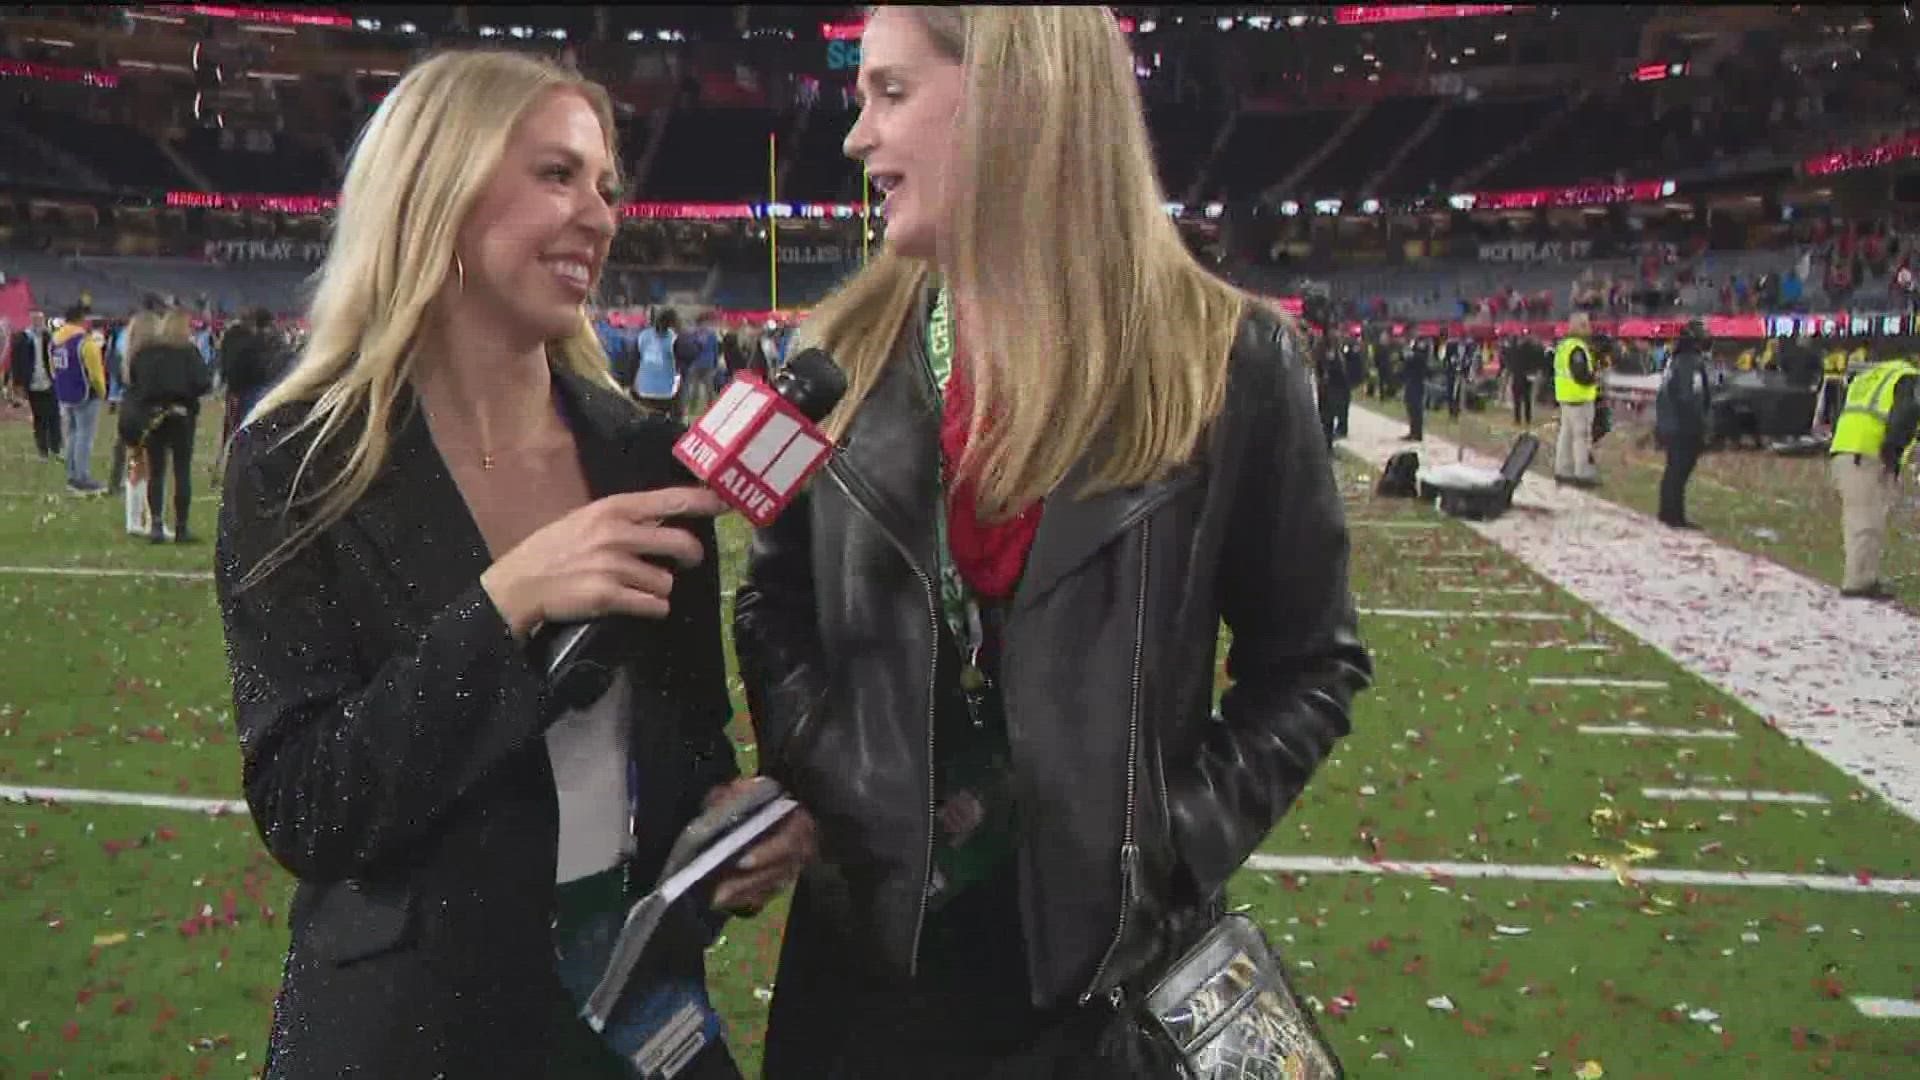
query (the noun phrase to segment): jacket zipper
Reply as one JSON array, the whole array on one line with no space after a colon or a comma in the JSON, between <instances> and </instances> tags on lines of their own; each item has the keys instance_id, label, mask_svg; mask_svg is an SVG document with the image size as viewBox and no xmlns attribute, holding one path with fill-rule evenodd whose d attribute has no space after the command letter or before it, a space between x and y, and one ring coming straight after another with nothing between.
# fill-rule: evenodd
<instances>
[{"instance_id":1,"label":"jacket zipper","mask_svg":"<svg viewBox=\"0 0 1920 1080\"><path fill-rule=\"evenodd\" d=\"M898 550L921 583L928 602L931 647L930 651L926 725L927 772L926 785L927 811L927 841L918 909L909 969L910 974L917 975L922 935L929 905L929 894L934 857L934 818L937 812L934 738L938 694L939 626L940 618L934 585L930 577L919 565L908 548L855 489L840 469L838 458L829 458L826 471L854 505L881 531Z\"/></svg>"},{"instance_id":2,"label":"jacket zipper","mask_svg":"<svg viewBox=\"0 0 1920 1080\"><path fill-rule=\"evenodd\" d=\"M1142 669L1151 532L1150 522L1142 521L1141 560L1135 622L1135 640L1131 676L1126 775L1126 797L1121 851L1121 884L1120 911L1113 937L1098 966L1091 982L1078 1001L1083 1007L1089 1002L1106 976L1127 929L1133 880L1138 872L1135 812L1139 758ZM1115 1009L1123 1002L1124 990L1116 985L1107 995Z\"/></svg>"}]
</instances>

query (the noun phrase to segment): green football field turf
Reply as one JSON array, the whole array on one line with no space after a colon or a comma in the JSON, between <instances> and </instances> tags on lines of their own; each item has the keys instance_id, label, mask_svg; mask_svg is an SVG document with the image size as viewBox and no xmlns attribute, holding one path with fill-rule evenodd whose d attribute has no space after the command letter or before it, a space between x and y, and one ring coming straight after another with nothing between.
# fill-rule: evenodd
<instances>
[{"instance_id":1,"label":"green football field turf","mask_svg":"<svg viewBox=\"0 0 1920 1080\"><path fill-rule=\"evenodd\" d=\"M1920 925L1911 896L1712 884L1635 883L1639 869L1832 875L1868 882L1920 877L1920 829L1846 776L1462 528L1411 505L1373 501L1360 469L1342 465L1354 527L1354 589L1363 608L1478 612L1480 617L1439 620L1363 617L1379 680L1358 706L1353 733L1264 845L1231 898L1264 925L1354 1076L1899 1077L1920 1073L1920 1021L1863 1017L1852 996L1920 999ZM0 1078L256 1076L286 940L287 876L262 853L249 818L137 807L0 803ZM208 571L212 545L154 547L123 535L118 500L70 498L59 491L60 469L33 461L24 425L0 422L0 641L10 661L0 679L0 783L235 798L239 765L212 585L197 580L56 576L23 567ZM730 925L710 956L710 975L739 1057L754 1072L778 952L781 907ZM1479 864L1492 876L1306 872L1285 861L1306 856ZM1794 804L1667 802L1645 788L1768 789L1826 801ZM1513 880L1508 868L1587 866L1622 874L1578 883ZM1733 735L1693 739L1581 734L1580 726L1632 724ZM1637 679L1659 687L1542 687L1532 678ZM727 588L737 577L745 530L727 528ZM211 538L214 502L196 504L196 529ZM735 731L745 765L753 762L744 716ZM1516 621L1514 611L1564 618Z\"/></svg>"}]
</instances>

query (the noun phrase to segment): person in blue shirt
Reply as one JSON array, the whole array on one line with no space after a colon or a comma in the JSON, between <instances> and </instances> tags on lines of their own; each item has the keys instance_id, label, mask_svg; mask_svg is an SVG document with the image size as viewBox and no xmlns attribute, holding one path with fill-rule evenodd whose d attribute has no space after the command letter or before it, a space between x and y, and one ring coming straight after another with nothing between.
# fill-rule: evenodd
<instances>
[{"instance_id":1,"label":"person in blue shirt","mask_svg":"<svg viewBox=\"0 0 1920 1080\"><path fill-rule=\"evenodd\" d=\"M678 324L677 314L670 308L660 310L638 337L638 360L633 386L634 392L644 406L657 411L670 413L674 411L678 374L672 350Z\"/></svg>"}]
</instances>

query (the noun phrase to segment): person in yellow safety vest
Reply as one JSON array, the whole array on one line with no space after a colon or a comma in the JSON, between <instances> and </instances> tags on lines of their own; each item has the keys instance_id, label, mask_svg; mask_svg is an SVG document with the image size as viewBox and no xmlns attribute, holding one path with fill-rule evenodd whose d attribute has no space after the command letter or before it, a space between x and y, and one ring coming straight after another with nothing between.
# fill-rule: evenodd
<instances>
[{"instance_id":1,"label":"person in yellow safety vest","mask_svg":"<svg viewBox=\"0 0 1920 1080\"><path fill-rule=\"evenodd\" d=\"M1882 362L1852 381L1830 444L1830 471L1842 502L1845 560L1842 596L1887 600L1892 594L1879 579L1880 562L1890 515L1896 500L1901 459L1920 426L1920 396L1916 395L1915 384L1920 381L1920 367L1899 359Z\"/></svg>"},{"instance_id":2,"label":"person in yellow safety vest","mask_svg":"<svg viewBox=\"0 0 1920 1080\"><path fill-rule=\"evenodd\" d=\"M1569 318L1568 335L1557 344L1553 358L1555 395L1560 414L1555 463L1555 482L1582 487L1596 487L1600 484L1592 455L1594 419L1600 394L1599 378L1594 351L1588 339L1592 330L1587 312L1576 312Z\"/></svg>"},{"instance_id":3,"label":"person in yellow safety vest","mask_svg":"<svg viewBox=\"0 0 1920 1080\"><path fill-rule=\"evenodd\" d=\"M1757 362L1758 368L1763 371L1771 371L1779 369L1777 351L1778 343L1777 339L1768 339L1763 346Z\"/></svg>"},{"instance_id":4,"label":"person in yellow safety vest","mask_svg":"<svg viewBox=\"0 0 1920 1080\"><path fill-rule=\"evenodd\" d=\"M1869 352L1866 344L1858 344L1847 354L1846 361L1850 367L1865 367L1869 361Z\"/></svg>"},{"instance_id":5,"label":"person in yellow safety vest","mask_svg":"<svg viewBox=\"0 0 1920 1080\"><path fill-rule=\"evenodd\" d=\"M1737 371L1744 372L1753 371L1755 364L1755 355L1753 350L1749 348L1741 351L1737 356L1735 366Z\"/></svg>"}]
</instances>

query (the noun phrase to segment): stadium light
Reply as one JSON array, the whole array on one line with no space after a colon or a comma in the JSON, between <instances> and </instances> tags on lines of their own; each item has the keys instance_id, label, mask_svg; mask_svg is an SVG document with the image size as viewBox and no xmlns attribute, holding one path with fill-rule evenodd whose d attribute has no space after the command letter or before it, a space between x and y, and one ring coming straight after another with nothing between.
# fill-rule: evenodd
<instances>
[{"instance_id":1,"label":"stadium light","mask_svg":"<svg viewBox=\"0 0 1920 1080\"><path fill-rule=\"evenodd\" d=\"M1233 18L1223 16L1216 20L1217 29L1224 32L1230 30L1234 24Z\"/></svg>"},{"instance_id":2,"label":"stadium light","mask_svg":"<svg viewBox=\"0 0 1920 1080\"><path fill-rule=\"evenodd\" d=\"M645 37L644 31L638 30L629 30L626 36L626 40L631 43L643 41Z\"/></svg>"},{"instance_id":3,"label":"stadium light","mask_svg":"<svg viewBox=\"0 0 1920 1080\"><path fill-rule=\"evenodd\" d=\"M1157 28L1157 22L1152 19L1145 19L1139 25L1139 32L1144 33L1153 33Z\"/></svg>"},{"instance_id":4,"label":"stadium light","mask_svg":"<svg viewBox=\"0 0 1920 1080\"><path fill-rule=\"evenodd\" d=\"M478 32L480 37L485 38L497 37L500 34L498 28L488 25L484 25L480 27Z\"/></svg>"},{"instance_id":5,"label":"stadium light","mask_svg":"<svg viewBox=\"0 0 1920 1080\"><path fill-rule=\"evenodd\" d=\"M1289 27L1298 28L1306 24L1309 18L1306 14L1294 14L1287 18L1286 23Z\"/></svg>"},{"instance_id":6,"label":"stadium light","mask_svg":"<svg viewBox=\"0 0 1920 1080\"><path fill-rule=\"evenodd\" d=\"M1280 212L1285 216L1297 216L1300 210L1300 205L1296 200L1284 200L1280 205Z\"/></svg>"},{"instance_id":7,"label":"stadium light","mask_svg":"<svg viewBox=\"0 0 1920 1080\"><path fill-rule=\"evenodd\" d=\"M1224 211L1223 204L1216 202L1211 202L1206 205L1204 209L1205 216L1210 219L1218 219L1223 215Z\"/></svg>"},{"instance_id":8,"label":"stadium light","mask_svg":"<svg viewBox=\"0 0 1920 1080\"><path fill-rule=\"evenodd\" d=\"M417 26L411 22L402 22L398 24L396 29L401 33L406 34L412 34L417 33Z\"/></svg>"},{"instance_id":9,"label":"stadium light","mask_svg":"<svg viewBox=\"0 0 1920 1080\"><path fill-rule=\"evenodd\" d=\"M551 39L563 41L567 40L568 34L564 28L552 28L547 31L547 34Z\"/></svg>"},{"instance_id":10,"label":"stadium light","mask_svg":"<svg viewBox=\"0 0 1920 1080\"><path fill-rule=\"evenodd\" d=\"M1378 199L1372 198L1368 198L1362 202L1360 209L1362 213L1370 215L1376 214L1380 211L1381 205Z\"/></svg>"},{"instance_id":11,"label":"stadium light","mask_svg":"<svg viewBox=\"0 0 1920 1080\"><path fill-rule=\"evenodd\" d=\"M371 18L357 18L354 23L357 28L365 31L376 32L381 29L381 24L379 20Z\"/></svg>"}]
</instances>

